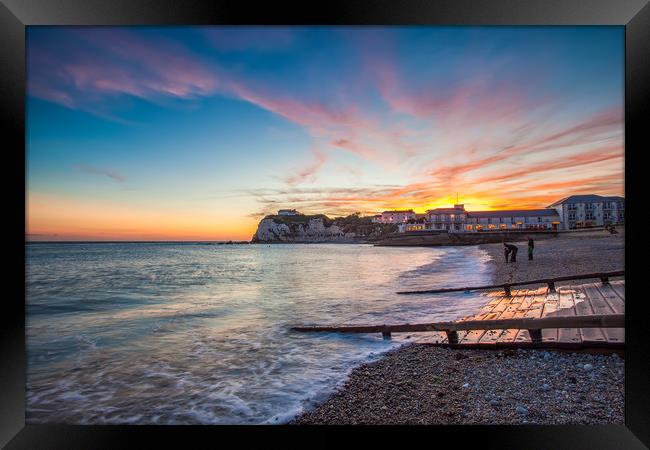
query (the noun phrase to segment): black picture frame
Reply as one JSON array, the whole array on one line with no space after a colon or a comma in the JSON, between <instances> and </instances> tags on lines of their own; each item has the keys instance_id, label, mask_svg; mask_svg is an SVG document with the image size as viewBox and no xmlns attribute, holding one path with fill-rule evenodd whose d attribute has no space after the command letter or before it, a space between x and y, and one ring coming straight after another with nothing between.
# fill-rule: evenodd
<instances>
[{"instance_id":1,"label":"black picture frame","mask_svg":"<svg viewBox=\"0 0 650 450\"><path fill-rule=\"evenodd\" d=\"M493 426L469 427L414 427L407 430L415 438L436 439L429 444L438 446L443 438L451 438L454 448L472 439L483 447L541 449L624 448L629 449L650 447L650 397L648 393L650 361L642 307L642 263L632 264L644 250L637 242L648 241L640 232L645 209L640 201L645 137L649 128L641 117L648 116L650 100L650 0L400 0L305 2L301 4L266 2L258 5L240 1L109 0L0 0L0 81L2 124L6 126L5 167L3 181L11 206L4 218L10 234L5 244L12 258L5 258L5 279L12 290L3 297L0 330L0 445L10 448L114 448L120 446L134 446L133 439L147 439L147 446L185 442L188 438L203 438L210 446L225 445L224 432L236 433L239 440L253 436L249 427L81 426L25 425L25 239L25 28L31 25L182 25L199 24L370 25L624 25L626 42L625 113L626 251L627 290L632 293L626 306L625 397L625 426ZM289 436L316 431L324 435L320 443L337 444L328 427L255 427L256 434ZM336 429L375 436L379 428L371 427L350 429L345 427Z\"/></svg>"}]
</instances>

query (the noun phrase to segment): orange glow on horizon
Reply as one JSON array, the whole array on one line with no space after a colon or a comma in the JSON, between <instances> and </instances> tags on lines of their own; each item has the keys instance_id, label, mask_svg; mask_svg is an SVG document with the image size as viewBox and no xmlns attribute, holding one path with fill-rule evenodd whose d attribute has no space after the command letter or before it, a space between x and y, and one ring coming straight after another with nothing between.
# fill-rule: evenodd
<instances>
[{"instance_id":1,"label":"orange glow on horizon","mask_svg":"<svg viewBox=\"0 0 650 450\"><path fill-rule=\"evenodd\" d=\"M27 203L27 240L176 240L180 241L199 240L213 241L250 240L256 229L257 220L245 217L234 218L223 213L219 214L208 212L202 210L175 212L168 210L147 209L94 201L87 201L40 194L30 194Z\"/></svg>"}]
</instances>

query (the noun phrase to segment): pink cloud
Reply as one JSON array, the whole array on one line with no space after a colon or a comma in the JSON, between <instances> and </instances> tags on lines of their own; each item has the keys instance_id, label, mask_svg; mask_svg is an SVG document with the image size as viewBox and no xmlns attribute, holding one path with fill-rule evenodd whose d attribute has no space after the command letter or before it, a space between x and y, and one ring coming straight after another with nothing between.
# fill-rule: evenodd
<instances>
[{"instance_id":1,"label":"pink cloud","mask_svg":"<svg viewBox=\"0 0 650 450\"><path fill-rule=\"evenodd\" d=\"M285 178L285 181L288 185L293 186L307 182L314 182L316 174L321 168L327 160L327 155L318 149L313 150L314 161L306 166L299 169L293 174Z\"/></svg>"},{"instance_id":2,"label":"pink cloud","mask_svg":"<svg viewBox=\"0 0 650 450\"><path fill-rule=\"evenodd\" d=\"M94 29L69 32L67 44L50 50L30 49L28 57L28 90L31 95L61 104L67 107L89 111L102 111L102 96L108 95L125 94L147 99L159 97L176 97L185 99L213 94L218 86L218 78L215 71L176 43L158 39L144 40L127 31L110 29Z\"/></svg>"}]
</instances>

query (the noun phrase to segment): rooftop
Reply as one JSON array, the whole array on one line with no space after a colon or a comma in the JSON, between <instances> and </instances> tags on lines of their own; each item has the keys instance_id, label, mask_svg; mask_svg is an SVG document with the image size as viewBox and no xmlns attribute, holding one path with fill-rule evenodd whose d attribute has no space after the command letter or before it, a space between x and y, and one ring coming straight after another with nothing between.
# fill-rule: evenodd
<instances>
[{"instance_id":1,"label":"rooftop","mask_svg":"<svg viewBox=\"0 0 650 450\"><path fill-rule=\"evenodd\" d=\"M413 213L415 212L411 209L409 210L393 210L383 211L382 214L393 213Z\"/></svg>"},{"instance_id":2,"label":"rooftop","mask_svg":"<svg viewBox=\"0 0 650 450\"><path fill-rule=\"evenodd\" d=\"M594 194L587 195L574 195L563 198L548 206L550 208L561 204L568 203L598 202L607 201L624 201L624 197L616 196L602 196Z\"/></svg>"},{"instance_id":3,"label":"rooftop","mask_svg":"<svg viewBox=\"0 0 650 450\"><path fill-rule=\"evenodd\" d=\"M462 208L435 208L437 209L432 209L427 211L427 213L450 214L459 214L467 212Z\"/></svg>"}]
</instances>

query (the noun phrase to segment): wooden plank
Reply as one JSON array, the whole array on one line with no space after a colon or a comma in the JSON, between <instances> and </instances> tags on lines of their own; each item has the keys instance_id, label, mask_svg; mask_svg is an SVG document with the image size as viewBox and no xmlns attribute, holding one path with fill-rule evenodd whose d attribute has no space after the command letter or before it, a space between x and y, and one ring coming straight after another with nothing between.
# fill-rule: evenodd
<instances>
[{"instance_id":1,"label":"wooden plank","mask_svg":"<svg viewBox=\"0 0 650 450\"><path fill-rule=\"evenodd\" d=\"M610 281L610 284L615 293L616 293L623 302L625 302L625 280L618 280L614 281Z\"/></svg>"},{"instance_id":2,"label":"wooden plank","mask_svg":"<svg viewBox=\"0 0 650 450\"><path fill-rule=\"evenodd\" d=\"M553 292L547 291L545 300L542 312L542 317L551 316L559 309L559 295L557 291ZM542 329L542 342L547 343L552 343L558 341L559 333L559 329L557 328ZM561 288L557 288L558 290Z\"/></svg>"},{"instance_id":3,"label":"wooden plank","mask_svg":"<svg viewBox=\"0 0 650 450\"><path fill-rule=\"evenodd\" d=\"M539 300L537 297L540 292L538 289L530 289L521 291L526 296L515 313L514 318L537 317L537 311L540 307ZM531 343L530 337L527 329L511 328L498 339L498 344L501 345L518 342L519 343ZM547 288L539 288L544 292ZM537 305L534 304L537 300Z\"/></svg>"},{"instance_id":4,"label":"wooden plank","mask_svg":"<svg viewBox=\"0 0 650 450\"><path fill-rule=\"evenodd\" d=\"M543 307L543 300L546 294L547 288L529 290L529 295L532 295L530 305L524 313L523 318L533 319L537 319L541 318ZM515 338L515 342L522 343L532 343L531 338L527 329L520 328Z\"/></svg>"},{"instance_id":5,"label":"wooden plank","mask_svg":"<svg viewBox=\"0 0 650 450\"><path fill-rule=\"evenodd\" d=\"M513 291L520 300L516 305L516 309L513 309L511 318L521 318L525 315L526 311L533 300L533 296L528 295L528 289L522 289L515 291ZM520 329L515 328L504 329L497 339L497 345L508 344L513 343Z\"/></svg>"},{"instance_id":6,"label":"wooden plank","mask_svg":"<svg viewBox=\"0 0 650 450\"><path fill-rule=\"evenodd\" d=\"M589 297L581 286L572 286L575 292L573 293L577 315L582 316L586 316L595 314L592 307ZM580 328L581 335L583 344L592 345L597 345L608 342L602 330L597 328Z\"/></svg>"},{"instance_id":7,"label":"wooden plank","mask_svg":"<svg viewBox=\"0 0 650 450\"><path fill-rule=\"evenodd\" d=\"M454 322L421 323L411 324L354 325L338 326L304 326L292 327L292 331L309 332L334 332L367 333L421 332L444 331L480 330L518 328L523 329L536 329L570 327L575 327L596 330L600 328L619 328L624 326L625 314L611 314L603 315L593 314L569 317L539 317L541 313L541 308L529 308L523 318L496 320L470 320ZM581 302L588 306L589 302ZM576 309L579 305L576 301Z\"/></svg>"},{"instance_id":8,"label":"wooden plank","mask_svg":"<svg viewBox=\"0 0 650 450\"><path fill-rule=\"evenodd\" d=\"M444 344L448 343L447 342L447 338L446 333L442 332L433 332L426 336L427 337L426 341L420 341L423 343Z\"/></svg>"},{"instance_id":9,"label":"wooden plank","mask_svg":"<svg viewBox=\"0 0 650 450\"><path fill-rule=\"evenodd\" d=\"M614 313L621 314L625 314L625 303L616 293L611 285L599 285L597 287Z\"/></svg>"},{"instance_id":10,"label":"wooden plank","mask_svg":"<svg viewBox=\"0 0 650 450\"><path fill-rule=\"evenodd\" d=\"M612 278L610 277L624 276L624 271L614 271L610 272L603 272L586 274L565 276L559 277L525 281L515 282L504 284L489 285L469 287L445 288L424 290L402 291L398 291L397 294L429 294L455 292L459 292L475 290L497 289L499 288L503 289L504 286L522 286L536 284L547 284L550 282L569 281L573 280L592 279L598 279L604 277Z\"/></svg>"},{"instance_id":11,"label":"wooden plank","mask_svg":"<svg viewBox=\"0 0 650 450\"><path fill-rule=\"evenodd\" d=\"M573 295L573 289L569 287L560 287L558 291L559 293L559 310L553 315L566 317L567 316L576 316L575 302ZM558 328L558 343L564 345L570 346L568 345L582 346L582 337L578 328Z\"/></svg>"},{"instance_id":12,"label":"wooden plank","mask_svg":"<svg viewBox=\"0 0 650 450\"><path fill-rule=\"evenodd\" d=\"M583 287L593 310L595 314L612 314L614 313L613 309L602 294L597 284L593 283L588 283L583 285ZM608 343L617 343L624 342L624 329L618 328L616 329L613 328L609 329L600 329Z\"/></svg>"},{"instance_id":13,"label":"wooden plank","mask_svg":"<svg viewBox=\"0 0 650 450\"><path fill-rule=\"evenodd\" d=\"M478 313L474 315L467 316L458 320L457 322L463 322L468 321L481 320L487 316L492 310L497 305L505 299L508 299L504 292L494 291L486 294L487 296L493 298L485 305L484 305ZM457 331L459 344L463 340L469 331Z\"/></svg>"},{"instance_id":14,"label":"wooden plank","mask_svg":"<svg viewBox=\"0 0 650 450\"><path fill-rule=\"evenodd\" d=\"M525 296L525 291L523 291L523 296L521 290L513 290L510 302L502 312L500 312L497 318L501 320L504 319L509 319L513 318L520 306ZM489 330L480 338L479 343L480 344L489 346L497 343L499 339L509 330Z\"/></svg>"},{"instance_id":15,"label":"wooden plank","mask_svg":"<svg viewBox=\"0 0 650 450\"><path fill-rule=\"evenodd\" d=\"M472 318L473 321L478 321L493 320L500 315L501 312L505 310L512 299L512 297L503 294L499 296L500 301L492 306L492 307L483 314L481 314ZM485 330L473 330L466 332L461 338L459 335L459 344L473 344L479 342L481 338L487 331Z\"/></svg>"}]
</instances>

